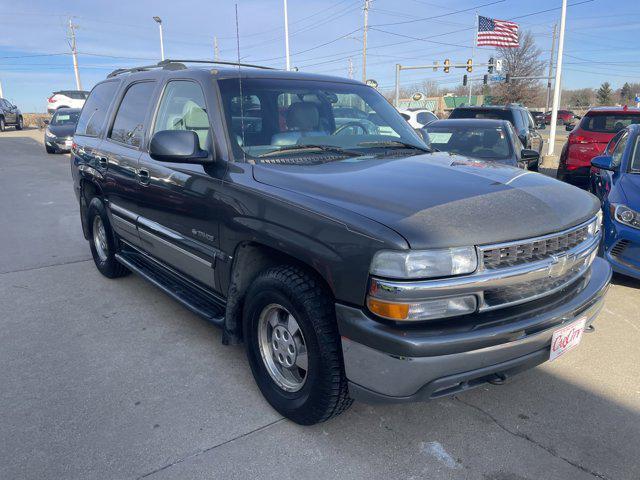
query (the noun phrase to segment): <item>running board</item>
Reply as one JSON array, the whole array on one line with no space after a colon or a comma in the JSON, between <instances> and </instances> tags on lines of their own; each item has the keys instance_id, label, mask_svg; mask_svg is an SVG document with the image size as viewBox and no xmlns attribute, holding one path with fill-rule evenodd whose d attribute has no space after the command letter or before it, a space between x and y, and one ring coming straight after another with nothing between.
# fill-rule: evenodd
<instances>
[{"instance_id":1,"label":"running board","mask_svg":"<svg viewBox=\"0 0 640 480\"><path fill-rule=\"evenodd\" d=\"M219 326L224 327L224 320L225 306L220 300L169 269L160 265L145 255L127 248L127 249L115 254L116 259L129 269L150 282L176 300L181 303L194 313Z\"/></svg>"}]
</instances>

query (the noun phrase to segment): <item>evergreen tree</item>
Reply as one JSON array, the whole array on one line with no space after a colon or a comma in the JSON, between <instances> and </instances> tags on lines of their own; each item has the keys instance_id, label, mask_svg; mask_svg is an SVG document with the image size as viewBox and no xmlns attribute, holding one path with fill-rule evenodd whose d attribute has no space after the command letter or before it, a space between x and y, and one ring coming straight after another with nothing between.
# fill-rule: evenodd
<instances>
[{"instance_id":1,"label":"evergreen tree","mask_svg":"<svg viewBox=\"0 0 640 480\"><path fill-rule=\"evenodd\" d=\"M597 100L600 105L610 105L612 102L612 90L610 86L609 82L604 82L597 91L596 96Z\"/></svg>"}]
</instances>

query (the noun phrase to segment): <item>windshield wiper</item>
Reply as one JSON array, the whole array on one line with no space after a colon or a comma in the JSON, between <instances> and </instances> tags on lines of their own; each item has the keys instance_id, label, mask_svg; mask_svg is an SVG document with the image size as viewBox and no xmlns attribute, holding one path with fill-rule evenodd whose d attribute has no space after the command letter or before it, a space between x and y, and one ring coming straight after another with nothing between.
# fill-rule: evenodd
<instances>
[{"instance_id":1,"label":"windshield wiper","mask_svg":"<svg viewBox=\"0 0 640 480\"><path fill-rule=\"evenodd\" d=\"M401 141L368 141L359 143L358 146L378 147L397 148L401 148L412 149L422 151L426 153L430 153L434 150L424 147Z\"/></svg>"},{"instance_id":2,"label":"windshield wiper","mask_svg":"<svg viewBox=\"0 0 640 480\"><path fill-rule=\"evenodd\" d=\"M270 157L271 156L276 156L283 153L307 151L310 152L335 153L353 157L356 156L362 156L363 153L335 146L315 144L297 144L280 149L257 155L258 158Z\"/></svg>"}]
</instances>

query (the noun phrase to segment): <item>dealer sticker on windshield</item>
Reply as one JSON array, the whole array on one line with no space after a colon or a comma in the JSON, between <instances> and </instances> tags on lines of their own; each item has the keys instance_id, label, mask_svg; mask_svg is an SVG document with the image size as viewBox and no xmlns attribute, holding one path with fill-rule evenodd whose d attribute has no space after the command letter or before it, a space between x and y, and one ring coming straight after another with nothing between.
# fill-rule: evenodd
<instances>
[{"instance_id":1,"label":"dealer sticker on windshield","mask_svg":"<svg viewBox=\"0 0 640 480\"><path fill-rule=\"evenodd\" d=\"M586 319L583 317L568 325L555 331L552 337L551 344L550 356L549 360L552 361L559 357L579 344L582 338L585 327Z\"/></svg>"}]
</instances>

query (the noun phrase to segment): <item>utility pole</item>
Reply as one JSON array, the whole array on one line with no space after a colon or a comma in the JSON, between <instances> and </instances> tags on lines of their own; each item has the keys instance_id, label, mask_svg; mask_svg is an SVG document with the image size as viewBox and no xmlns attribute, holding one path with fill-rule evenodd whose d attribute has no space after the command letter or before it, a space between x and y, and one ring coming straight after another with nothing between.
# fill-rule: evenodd
<instances>
[{"instance_id":1,"label":"utility pole","mask_svg":"<svg viewBox=\"0 0 640 480\"><path fill-rule=\"evenodd\" d=\"M555 50L556 41L557 33L557 24L554 24L553 29L552 45L551 46L550 58L548 74L549 79L547 83L547 90L545 108L545 115L549 109L549 105L551 98L551 79L553 72L553 66Z\"/></svg>"},{"instance_id":2,"label":"utility pole","mask_svg":"<svg viewBox=\"0 0 640 480\"><path fill-rule=\"evenodd\" d=\"M214 36L214 59L215 61L219 61L219 49L217 36Z\"/></svg>"},{"instance_id":3,"label":"utility pole","mask_svg":"<svg viewBox=\"0 0 640 480\"><path fill-rule=\"evenodd\" d=\"M75 32L77 25L73 24L71 16L69 19L69 44L72 53L74 70L77 90L82 90L82 87L79 72L77 54L77 48Z\"/></svg>"},{"instance_id":4,"label":"utility pole","mask_svg":"<svg viewBox=\"0 0 640 480\"><path fill-rule=\"evenodd\" d=\"M363 41L362 66L362 81L366 82L367 78L366 71L366 66L367 44L368 22L368 13L370 8L371 0L364 0L364 18Z\"/></svg>"},{"instance_id":5,"label":"utility pole","mask_svg":"<svg viewBox=\"0 0 640 480\"><path fill-rule=\"evenodd\" d=\"M161 17L155 16L153 18L155 22L157 22L159 26L160 45L161 53L161 60L164 61L165 59L164 49L163 40L163 29Z\"/></svg>"},{"instance_id":6,"label":"utility pole","mask_svg":"<svg viewBox=\"0 0 640 480\"><path fill-rule=\"evenodd\" d=\"M0 98L3 98L4 97L2 88L2 84L0 81Z\"/></svg>"},{"instance_id":7,"label":"utility pole","mask_svg":"<svg viewBox=\"0 0 640 480\"><path fill-rule=\"evenodd\" d=\"M559 105L561 82L561 74L563 55L564 39L566 18L567 0L562 0L562 4L560 28L557 61L555 75L553 101L550 130L549 142L547 155L554 155L557 115L557 112Z\"/></svg>"},{"instance_id":8,"label":"utility pole","mask_svg":"<svg viewBox=\"0 0 640 480\"><path fill-rule=\"evenodd\" d=\"M286 66L286 70L289 71L290 69L290 60L289 39L288 16L288 11L287 0L284 0L284 15L285 37L285 46Z\"/></svg>"}]
</instances>

